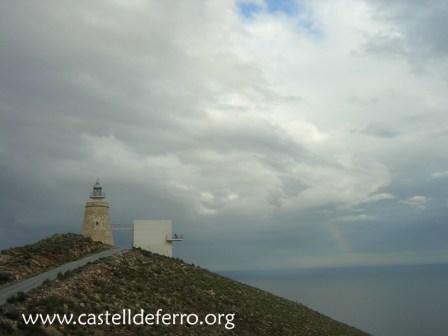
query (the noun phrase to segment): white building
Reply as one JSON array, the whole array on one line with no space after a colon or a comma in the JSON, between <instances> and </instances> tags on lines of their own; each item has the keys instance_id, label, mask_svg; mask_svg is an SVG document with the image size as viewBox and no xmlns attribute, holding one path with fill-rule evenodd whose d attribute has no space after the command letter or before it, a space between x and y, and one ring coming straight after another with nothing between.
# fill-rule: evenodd
<instances>
[{"instance_id":1,"label":"white building","mask_svg":"<svg viewBox=\"0 0 448 336\"><path fill-rule=\"evenodd\" d=\"M133 246L147 250L151 252L167 256L172 257L172 241L183 241L183 236L181 235L173 234L172 225L172 220L133 220Z\"/></svg>"}]
</instances>

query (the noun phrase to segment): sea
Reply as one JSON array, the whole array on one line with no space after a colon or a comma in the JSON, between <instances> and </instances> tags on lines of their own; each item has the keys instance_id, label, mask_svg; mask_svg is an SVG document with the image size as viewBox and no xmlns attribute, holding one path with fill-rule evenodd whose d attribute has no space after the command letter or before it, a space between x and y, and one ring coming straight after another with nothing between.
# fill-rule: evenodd
<instances>
[{"instance_id":1,"label":"sea","mask_svg":"<svg viewBox=\"0 0 448 336\"><path fill-rule=\"evenodd\" d=\"M219 272L223 275L305 305L332 318L358 328L376 336L441 336L448 335L448 264L440 265L397 266L313 269L272 271L253 271Z\"/></svg>"}]
</instances>

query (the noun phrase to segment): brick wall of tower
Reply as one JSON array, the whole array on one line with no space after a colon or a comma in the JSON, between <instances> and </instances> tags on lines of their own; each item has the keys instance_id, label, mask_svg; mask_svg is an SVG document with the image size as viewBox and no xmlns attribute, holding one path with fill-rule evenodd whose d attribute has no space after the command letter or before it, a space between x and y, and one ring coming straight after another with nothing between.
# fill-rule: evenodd
<instances>
[{"instance_id":1,"label":"brick wall of tower","mask_svg":"<svg viewBox=\"0 0 448 336\"><path fill-rule=\"evenodd\" d=\"M101 200L90 200L85 204L84 221L82 231L83 235L91 238L95 241L99 241L110 245L114 245L111 222L109 215L109 206L108 202Z\"/></svg>"}]
</instances>

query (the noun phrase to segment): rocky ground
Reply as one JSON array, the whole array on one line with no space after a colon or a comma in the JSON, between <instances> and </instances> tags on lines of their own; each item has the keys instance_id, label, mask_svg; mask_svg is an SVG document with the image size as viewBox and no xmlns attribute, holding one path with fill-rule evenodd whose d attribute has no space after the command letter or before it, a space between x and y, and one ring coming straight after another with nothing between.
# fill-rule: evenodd
<instances>
[{"instance_id":1,"label":"rocky ground","mask_svg":"<svg viewBox=\"0 0 448 336\"><path fill-rule=\"evenodd\" d=\"M57 234L33 244L0 251L0 285L16 280L24 279L53 267L78 259L85 255L103 250L110 247L99 242L95 242L90 239L77 234L68 233L66 234Z\"/></svg>"},{"instance_id":2,"label":"rocky ground","mask_svg":"<svg viewBox=\"0 0 448 336\"><path fill-rule=\"evenodd\" d=\"M0 335L121 335L232 335L331 336L368 335L360 331L333 320L300 304L280 298L264 291L242 284L178 260L136 249L89 264L78 270L62 275L56 280L45 284L26 295L19 295L0 308ZM227 330L222 326L103 326L88 327L77 325L45 327L26 327L21 321L21 313L100 313L105 311L118 312L127 307L135 312L145 308L146 313L153 313L160 308L165 312L182 313L196 313L202 315L213 312L220 313L235 313L235 329Z\"/></svg>"}]
</instances>

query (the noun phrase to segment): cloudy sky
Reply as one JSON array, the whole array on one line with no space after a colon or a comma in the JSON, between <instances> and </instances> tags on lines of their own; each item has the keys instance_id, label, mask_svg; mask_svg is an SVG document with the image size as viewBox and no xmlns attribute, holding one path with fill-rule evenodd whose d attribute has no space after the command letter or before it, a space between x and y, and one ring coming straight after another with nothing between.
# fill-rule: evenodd
<instances>
[{"instance_id":1,"label":"cloudy sky","mask_svg":"<svg viewBox=\"0 0 448 336\"><path fill-rule=\"evenodd\" d=\"M2 1L0 9L0 249L30 242L56 232L80 232L84 203L97 176L101 179L110 202L113 224L126 224L137 218L166 218L174 220L176 230L188 239L175 247L176 256L212 269L273 269L307 267L448 262L448 36L447 31L448 5L446 1L373 0L267 1L198 0L186 1L130 0L98 1ZM127 237L117 236L117 240L125 245Z\"/></svg>"}]
</instances>

